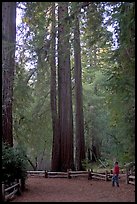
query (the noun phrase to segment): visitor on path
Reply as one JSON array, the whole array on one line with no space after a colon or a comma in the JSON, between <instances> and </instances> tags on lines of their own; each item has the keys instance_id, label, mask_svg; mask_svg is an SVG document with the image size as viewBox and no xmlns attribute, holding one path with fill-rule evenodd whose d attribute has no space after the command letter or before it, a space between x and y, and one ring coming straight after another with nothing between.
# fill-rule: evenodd
<instances>
[{"instance_id":1,"label":"visitor on path","mask_svg":"<svg viewBox=\"0 0 137 204\"><path fill-rule=\"evenodd\" d=\"M113 170L112 182L112 186L115 186L116 183L117 187L119 187L119 166L117 161L116 160Z\"/></svg>"}]
</instances>

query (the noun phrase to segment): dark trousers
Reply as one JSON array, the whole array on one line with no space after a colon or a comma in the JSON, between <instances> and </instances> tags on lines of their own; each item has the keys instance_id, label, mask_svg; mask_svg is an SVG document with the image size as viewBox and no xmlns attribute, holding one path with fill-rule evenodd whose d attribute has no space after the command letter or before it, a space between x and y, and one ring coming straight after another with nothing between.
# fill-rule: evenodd
<instances>
[{"instance_id":1,"label":"dark trousers","mask_svg":"<svg viewBox=\"0 0 137 204\"><path fill-rule=\"evenodd\" d=\"M112 180L112 186L115 186L115 182L116 184L119 188L119 175L117 174L115 175L113 175Z\"/></svg>"}]
</instances>

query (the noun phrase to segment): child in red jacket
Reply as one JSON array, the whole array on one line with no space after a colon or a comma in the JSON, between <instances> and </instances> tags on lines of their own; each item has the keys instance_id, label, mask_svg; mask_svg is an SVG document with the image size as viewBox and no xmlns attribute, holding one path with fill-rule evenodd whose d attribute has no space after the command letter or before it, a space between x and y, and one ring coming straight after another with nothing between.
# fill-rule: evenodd
<instances>
[{"instance_id":1,"label":"child in red jacket","mask_svg":"<svg viewBox=\"0 0 137 204\"><path fill-rule=\"evenodd\" d=\"M119 187L119 167L118 162L115 162L114 168L113 171L112 184L112 186L114 186L116 182L117 187Z\"/></svg>"}]
</instances>

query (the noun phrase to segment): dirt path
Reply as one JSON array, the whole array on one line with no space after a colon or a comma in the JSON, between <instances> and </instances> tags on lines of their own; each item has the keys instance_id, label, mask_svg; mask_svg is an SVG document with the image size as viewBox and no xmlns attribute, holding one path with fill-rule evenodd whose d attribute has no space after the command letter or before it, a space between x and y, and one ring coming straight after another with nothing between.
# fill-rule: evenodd
<instances>
[{"instance_id":1,"label":"dirt path","mask_svg":"<svg viewBox=\"0 0 137 204\"><path fill-rule=\"evenodd\" d=\"M69 179L65 178L51 178L35 177L31 177L29 178L28 178L26 183L27 191L26 191L20 196L15 197L11 202L135 202L135 186L130 184L125 184L125 180L120 180L120 187L112 187L111 183L109 180L108 182L96 180L89 180L86 178L73 178Z\"/></svg>"}]
</instances>

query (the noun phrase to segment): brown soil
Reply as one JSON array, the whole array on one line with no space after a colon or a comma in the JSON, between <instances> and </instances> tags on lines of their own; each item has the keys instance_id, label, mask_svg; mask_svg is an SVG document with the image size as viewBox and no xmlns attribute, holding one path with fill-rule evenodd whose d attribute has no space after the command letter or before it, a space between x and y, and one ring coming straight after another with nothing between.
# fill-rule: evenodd
<instances>
[{"instance_id":1,"label":"brown soil","mask_svg":"<svg viewBox=\"0 0 137 204\"><path fill-rule=\"evenodd\" d=\"M120 187L112 187L111 182L111 181L92 180L88 180L87 177L80 177L68 179L69 178L53 178L33 177L29 177L26 182L26 184L27 190L23 192L21 196L17 196L10 202L135 202L135 186L131 184L126 184L125 182L125 178L120 179Z\"/></svg>"}]
</instances>

